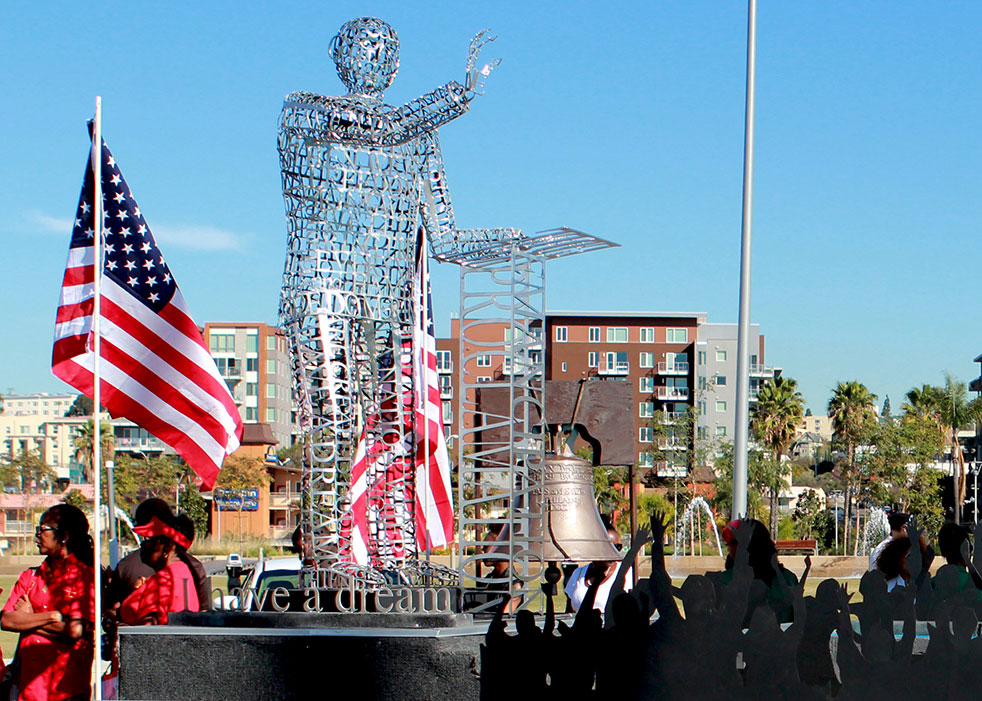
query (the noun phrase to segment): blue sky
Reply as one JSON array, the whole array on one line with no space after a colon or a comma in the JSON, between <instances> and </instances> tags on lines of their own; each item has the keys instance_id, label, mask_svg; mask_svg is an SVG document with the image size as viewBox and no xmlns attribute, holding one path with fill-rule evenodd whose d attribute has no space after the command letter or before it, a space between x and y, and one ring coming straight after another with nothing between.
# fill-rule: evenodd
<instances>
[{"instance_id":1,"label":"blue sky","mask_svg":"<svg viewBox=\"0 0 982 701\"><path fill-rule=\"evenodd\" d=\"M48 369L53 319L87 148L84 123L102 94L104 134L197 320L274 320L286 239L274 135L282 97L290 91L343 92L328 55L328 43L344 20L369 14L388 20L400 34L402 68L386 99L399 104L463 74L468 40L486 26L500 36L483 54L504 59L470 112L440 131L459 226L515 226L530 232L565 224L621 243L623 247L551 264L547 305L552 309L706 311L711 321L736 321L741 213L746 3L694 1L631 3L559 2L432 3L412 2L7 3L0 11L5 109L0 112L0 232L6 253L0 257L0 392L59 391L65 387ZM752 316L767 336L767 360L797 379L812 411L822 412L836 381L858 379L898 408L907 389L952 373L965 380L977 375L982 339L972 319L980 223L982 66L982 5L975 3L855 2L761 3L758 16L757 132ZM457 305L457 271L437 266L434 300L441 327Z\"/></svg>"}]
</instances>

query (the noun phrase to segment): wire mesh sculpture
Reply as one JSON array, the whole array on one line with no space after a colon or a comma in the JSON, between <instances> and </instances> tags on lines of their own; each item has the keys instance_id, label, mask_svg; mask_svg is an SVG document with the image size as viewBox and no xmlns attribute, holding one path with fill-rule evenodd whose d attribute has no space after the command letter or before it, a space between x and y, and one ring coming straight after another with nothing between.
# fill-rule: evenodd
<instances>
[{"instance_id":1,"label":"wire mesh sculpture","mask_svg":"<svg viewBox=\"0 0 982 701\"><path fill-rule=\"evenodd\" d=\"M287 95L281 117L278 146L288 229L288 244L279 315L290 346L299 425L306 442L302 486L305 497L302 516L306 570L322 587L376 581L371 569L411 570L416 555L411 508L393 510L381 503L368 503L373 537L372 568L352 565L342 521L350 517L349 484L356 445L364 432L369 452L380 440L391 446L407 440L403 422L371 421L385 407L399 404L405 341L412 338L412 286L417 229L425 228L433 255L452 257L464 242L509 240L518 235L508 228L458 232L446 183L436 129L465 113L498 60L477 68L478 52L493 38L481 31L470 43L464 85L453 81L399 107L384 104L383 91L391 85L399 66L399 38L388 24L372 17L347 21L331 44L331 54L348 94L332 98L302 91ZM386 541L394 531L404 535L407 548ZM411 496L410 474L401 490L397 484L390 492Z\"/></svg>"}]
</instances>

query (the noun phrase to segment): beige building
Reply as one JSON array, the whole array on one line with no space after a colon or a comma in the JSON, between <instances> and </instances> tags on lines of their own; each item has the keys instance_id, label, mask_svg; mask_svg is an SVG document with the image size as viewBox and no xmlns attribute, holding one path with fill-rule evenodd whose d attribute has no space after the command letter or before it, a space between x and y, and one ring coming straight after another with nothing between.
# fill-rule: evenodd
<instances>
[{"instance_id":1,"label":"beige building","mask_svg":"<svg viewBox=\"0 0 982 701\"><path fill-rule=\"evenodd\" d=\"M806 433L816 434L826 441L831 441L834 433L832 426L832 421L830 417L822 415L813 415L804 417L796 429L795 437L797 438Z\"/></svg>"},{"instance_id":2,"label":"beige building","mask_svg":"<svg viewBox=\"0 0 982 701\"><path fill-rule=\"evenodd\" d=\"M225 380L239 409L243 422L251 424L268 423L278 446L285 447L291 446L294 426L291 372L285 337L277 328L260 322L210 322L205 324L204 337L220 373Z\"/></svg>"}]
</instances>

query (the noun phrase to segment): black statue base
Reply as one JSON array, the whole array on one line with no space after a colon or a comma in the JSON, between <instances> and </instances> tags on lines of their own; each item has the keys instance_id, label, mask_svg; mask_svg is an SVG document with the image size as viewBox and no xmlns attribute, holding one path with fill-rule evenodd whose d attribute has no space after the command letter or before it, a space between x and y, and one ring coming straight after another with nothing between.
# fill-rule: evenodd
<instances>
[{"instance_id":1,"label":"black statue base","mask_svg":"<svg viewBox=\"0 0 982 701\"><path fill-rule=\"evenodd\" d=\"M480 647L489 624L478 624L467 614L442 614L213 612L173 614L170 625L120 628L120 699L212 699L216 698L287 699L320 696L365 699L478 699Z\"/></svg>"}]
</instances>

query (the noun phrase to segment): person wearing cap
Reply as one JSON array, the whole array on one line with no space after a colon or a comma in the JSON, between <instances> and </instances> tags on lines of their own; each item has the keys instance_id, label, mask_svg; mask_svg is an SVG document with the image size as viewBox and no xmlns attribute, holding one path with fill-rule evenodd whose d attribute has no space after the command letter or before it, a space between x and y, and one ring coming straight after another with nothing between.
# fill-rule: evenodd
<instances>
[{"instance_id":1,"label":"person wearing cap","mask_svg":"<svg viewBox=\"0 0 982 701\"><path fill-rule=\"evenodd\" d=\"M120 621L130 625L167 624L170 613L185 611L198 611L200 607L197 592L197 583L190 567L182 558L178 546L185 549L190 546L189 539L170 523L166 523L158 517L154 517L148 524L134 528L134 532L143 537L140 550L141 560L155 572L123 601L118 613Z\"/></svg>"},{"instance_id":2,"label":"person wearing cap","mask_svg":"<svg viewBox=\"0 0 982 701\"><path fill-rule=\"evenodd\" d=\"M725 586L733 580L733 569L737 546L736 530L749 527L753 529L747 548L749 559L749 564L753 571L753 577L766 585L766 601L755 602L751 601L744 620L744 627L748 624L755 608L762 603L772 606L779 623L792 622L794 617L792 602L787 590L798 585L798 580L795 574L779 563L775 569L777 550L765 525L755 519L732 520L720 533L729 548L724 571L719 577L719 581Z\"/></svg>"},{"instance_id":3,"label":"person wearing cap","mask_svg":"<svg viewBox=\"0 0 982 701\"><path fill-rule=\"evenodd\" d=\"M892 540L907 537L906 526L909 519L909 515L898 511L890 511L887 516L890 532L870 553L869 558L869 571L873 571L877 569L877 560L884 549Z\"/></svg>"}]
</instances>

